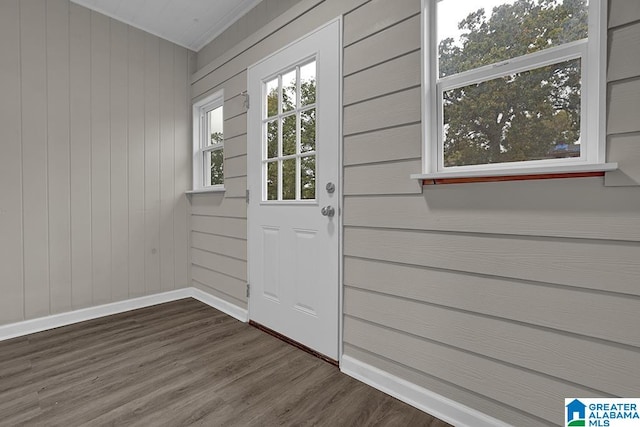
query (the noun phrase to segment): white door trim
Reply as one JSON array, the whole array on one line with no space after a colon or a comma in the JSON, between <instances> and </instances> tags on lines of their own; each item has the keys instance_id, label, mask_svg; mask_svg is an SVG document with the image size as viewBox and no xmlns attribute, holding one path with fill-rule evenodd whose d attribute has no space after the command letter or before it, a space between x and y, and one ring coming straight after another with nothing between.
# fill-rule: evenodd
<instances>
[{"instance_id":1,"label":"white door trim","mask_svg":"<svg viewBox=\"0 0 640 427\"><path fill-rule=\"evenodd\" d=\"M338 238L338 317L338 362L341 363L343 355L343 325L344 321L343 317L343 302L344 286L343 269L344 265L343 248L344 244L343 221L343 206L344 202L343 181L344 176L343 159L343 117L344 113L343 102L343 20L342 16L338 16L303 36L294 40L247 67L247 70L259 64L280 53L295 44L305 39L323 29L333 24L337 23L339 27L338 46L339 51L338 88L339 111L337 128L338 138L338 182L336 186L336 198L339 202L337 218ZM247 215L247 245L251 244L250 226L252 219L248 208ZM251 319L251 312L252 308L251 297L249 297L247 307L247 319ZM248 250L247 259L247 277L250 278L251 258ZM247 129L251 125L249 122L249 115L247 115ZM261 197L251 193L250 197ZM251 102L260 102L258 99ZM247 89L249 85L247 81Z\"/></svg>"},{"instance_id":2,"label":"white door trim","mask_svg":"<svg viewBox=\"0 0 640 427\"><path fill-rule=\"evenodd\" d=\"M338 176L339 182L337 186L337 198L339 201L338 224L339 235L338 252L339 259L338 266L338 276L339 280L338 289L338 317L338 337L339 341L338 346L338 362L342 365L344 339L343 341L344 306L343 302L344 288L344 258L343 254L344 240L343 218L344 214L344 173L343 158L344 144L343 121L344 117L343 88L344 79L343 66L344 53L343 42L343 24L342 15L331 22L338 21L339 29L339 68L338 72L339 86L339 108L338 131L339 135L338 146Z\"/></svg>"}]
</instances>

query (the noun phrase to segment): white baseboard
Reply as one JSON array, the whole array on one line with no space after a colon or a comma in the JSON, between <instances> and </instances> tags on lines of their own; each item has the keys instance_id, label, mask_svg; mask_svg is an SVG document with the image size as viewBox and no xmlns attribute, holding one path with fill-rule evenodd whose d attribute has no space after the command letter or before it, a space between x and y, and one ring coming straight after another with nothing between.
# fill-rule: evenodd
<instances>
[{"instance_id":1,"label":"white baseboard","mask_svg":"<svg viewBox=\"0 0 640 427\"><path fill-rule=\"evenodd\" d=\"M474 409L465 406L445 397L403 379L346 355L342 355L340 366L342 372L383 392L455 426L460 427L509 427L509 425Z\"/></svg>"},{"instance_id":2,"label":"white baseboard","mask_svg":"<svg viewBox=\"0 0 640 427\"><path fill-rule=\"evenodd\" d=\"M126 300L72 311L0 326L0 341L71 324L106 316L189 297L191 291L187 288L151 295Z\"/></svg>"},{"instance_id":3,"label":"white baseboard","mask_svg":"<svg viewBox=\"0 0 640 427\"><path fill-rule=\"evenodd\" d=\"M246 322L248 318L248 311L209 294L198 289L190 287L126 300L77 310L19 322L0 326L0 341L80 322L106 316L177 300L192 297L237 319Z\"/></svg>"},{"instance_id":4,"label":"white baseboard","mask_svg":"<svg viewBox=\"0 0 640 427\"><path fill-rule=\"evenodd\" d=\"M248 311L224 300L220 298L207 293L197 288L190 288L191 294L190 296L239 320L243 322L248 322Z\"/></svg>"}]
</instances>

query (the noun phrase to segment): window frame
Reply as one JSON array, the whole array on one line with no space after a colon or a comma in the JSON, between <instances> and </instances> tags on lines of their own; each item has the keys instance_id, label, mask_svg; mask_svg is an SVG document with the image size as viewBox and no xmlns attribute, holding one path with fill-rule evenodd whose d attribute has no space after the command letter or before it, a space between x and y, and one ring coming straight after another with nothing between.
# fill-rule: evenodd
<instances>
[{"instance_id":1,"label":"window frame","mask_svg":"<svg viewBox=\"0 0 640 427\"><path fill-rule=\"evenodd\" d=\"M223 184L210 184L210 167L204 165L208 158L208 154L217 151L223 151L223 165L224 163L224 119L223 122L223 142L216 144L208 144L207 132L209 131L206 117L208 113L218 108L222 108L224 118L224 90L220 90L198 101L193 103L192 113L193 117L193 155L192 159L193 179L193 191L224 191L224 165L223 168Z\"/></svg>"},{"instance_id":2,"label":"window frame","mask_svg":"<svg viewBox=\"0 0 640 427\"><path fill-rule=\"evenodd\" d=\"M421 32L422 40L422 147L423 173L411 176L418 179L431 178L493 176L612 170L618 166L613 163L605 163L606 89L606 42L607 2L603 0L590 0L588 15L588 39L571 42L519 57L466 71L442 78L438 77L437 14L437 0L422 0ZM582 84L581 89L581 156L573 158L536 160L531 161L443 167L443 108L442 95L444 91L490 80L577 58L581 59Z\"/></svg>"}]
</instances>

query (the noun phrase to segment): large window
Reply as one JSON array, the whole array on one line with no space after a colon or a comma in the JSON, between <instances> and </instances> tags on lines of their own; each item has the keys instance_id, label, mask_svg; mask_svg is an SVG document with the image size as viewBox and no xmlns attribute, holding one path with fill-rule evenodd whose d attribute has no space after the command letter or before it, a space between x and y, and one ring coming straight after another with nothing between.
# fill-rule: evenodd
<instances>
[{"instance_id":1,"label":"large window","mask_svg":"<svg viewBox=\"0 0 640 427\"><path fill-rule=\"evenodd\" d=\"M516 169L568 171L604 163L604 67L603 24L606 12L606 2L599 0L424 0L425 97L424 104L425 172L436 175L493 174Z\"/></svg>"},{"instance_id":2,"label":"large window","mask_svg":"<svg viewBox=\"0 0 640 427\"><path fill-rule=\"evenodd\" d=\"M224 99L221 91L194 104L193 109L194 127L193 131L194 145L193 170L194 174L193 184L194 190L205 189L224 189L224 144L223 121L223 107Z\"/></svg>"}]
</instances>

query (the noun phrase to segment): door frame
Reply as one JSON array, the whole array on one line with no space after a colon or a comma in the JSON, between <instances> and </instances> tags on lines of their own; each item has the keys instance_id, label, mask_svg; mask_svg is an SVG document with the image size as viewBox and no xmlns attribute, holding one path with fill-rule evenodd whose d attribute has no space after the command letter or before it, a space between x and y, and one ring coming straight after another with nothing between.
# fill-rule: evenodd
<instances>
[{"instance_id":1,"label":"door frame","mask_svg":"<svg viewBox=\"0 0 640 427\"><path fill-rule=\"evenodd\" d=\"M338 284L338 311L338 363L342 364L343 348L344 316L343 312L344 286L344 240L343 215L344 197L343 186L344 178L343 155L344 144L343 125L344 108L343 101L343 85L344 81L343 64L344 55L343 40L343 17L341 15L299 37L248 66L247 70L280 53L298 42L335 23L339 25L338 34L338 86L339 90L338 97L339 109L337 129L338 135L338 173L336 189L336 198L339 204L337 211L338 253ZM250 230L251 216L247 208L247 247L252 244ZM247 282L251 284L251 259L247 250ZM248 296L247 311L247 321L251 321L252 298ZM249 114L247 114L247 130L250 127ZM259 100L249 100L255 106L255 102L262 102ZM248 145L252 142L247 139L247 153L249 153ZM249 169L247 164L247 177L249 177ZM261 196L250 194L251 198ZM247 191L249 181L247 178ZM250 87L248 81L246 87Z\"/></svg>"}]
</instances>

